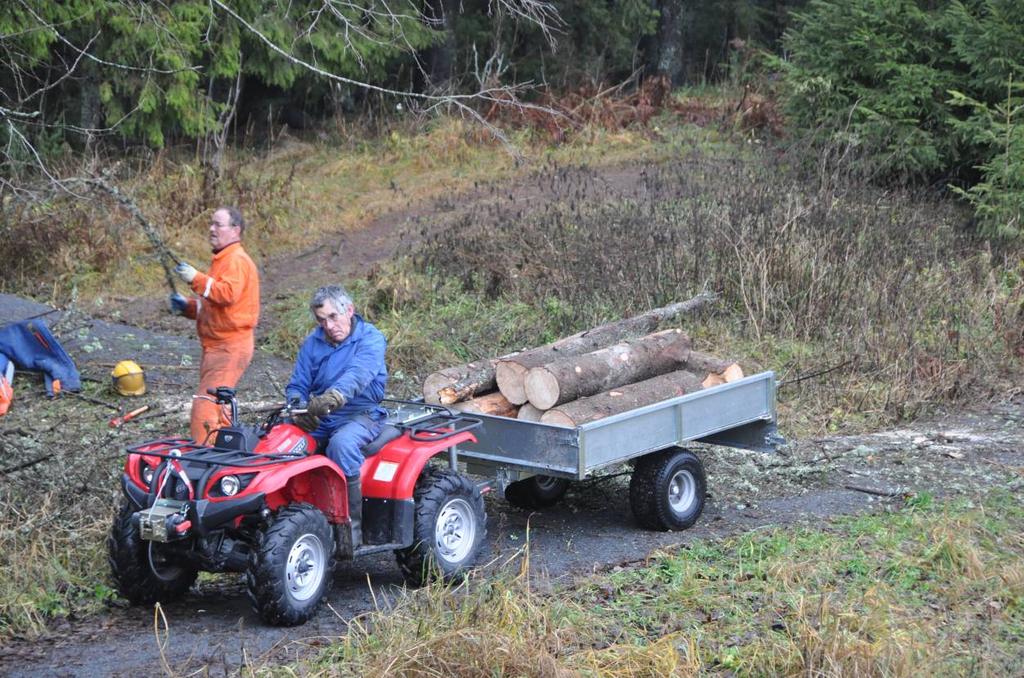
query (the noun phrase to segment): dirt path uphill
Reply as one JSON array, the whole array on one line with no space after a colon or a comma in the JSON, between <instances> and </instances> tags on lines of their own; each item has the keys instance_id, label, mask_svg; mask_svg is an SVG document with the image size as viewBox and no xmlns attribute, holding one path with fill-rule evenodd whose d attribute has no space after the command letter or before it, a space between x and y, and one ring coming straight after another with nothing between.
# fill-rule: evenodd
<instances>
[{"instance_id":1,"label":"dirt path uphill","mask_svg":"<svg viewBox=\"0 0 1024 678\"><path fill-rule=\"evenodd\" d=\"M651 175L651 164L639 161L603 167L565 167L545 166L511 181L482 183L462 192L443 193L429 200L413 203L399 186L394 187L392 208L384 214L370 217L360 228L338 230L320 238L301 251L271 256L259 261L263 307L257 335L275 324L274 302L297 292L336 282L344 283L368 273L381 263L412 252L424 238L441 229L457 228L468 220L478 218L496 219L496 215L514 215L519 219L543 209L554 200L599 201L636 198L646 189ZM154 296L110 298L103 307L88 310L94 317L112 322L124 322L169 334L191 336L193 329L190 323L168 313L166 295L163 291Z\"/></svg>"}]
</instances>

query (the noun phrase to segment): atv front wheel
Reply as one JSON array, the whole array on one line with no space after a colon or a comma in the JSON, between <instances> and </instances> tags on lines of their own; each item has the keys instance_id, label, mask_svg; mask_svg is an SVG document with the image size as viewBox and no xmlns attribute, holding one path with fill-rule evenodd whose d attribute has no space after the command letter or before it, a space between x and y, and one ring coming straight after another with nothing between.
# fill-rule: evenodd
<instances>
[{"instance_id":1,"label":"atv front wheel","mask_svg":"<svg viewBox=\"0 0 1024 678\"><path fill-rule=\"evenodd\" d=\"M290 626L302 624L313 616L332 584L335 561L335 544L332 529L323 513L310 504L296 504L279 510L270 526L264 531L256 548L252 551L246 577L248 595L255 610L264 621L271 625Z\"/></svg>"},{"instance_id":2,"label":"atv front wheel","mask_svg":"<svg viewBox=\"0 0 1024 678\"><path fill-rule=\"evenodd\" d=\"M131 520L135 510L125 501L115 515L108 541L108 559L116 589L120 595L136 605L150 604L175 600L185 594L197 578L197 570L189 566L176 562L165 544L141 539L137 525Z\"/></svg>"},{"instance_id":3,"label":"atv front wheel","mask_svg":"<svg viewBox=\"0 0 1024 678\"><path fill-rule=\"evenodd\" d=\"M505 490L505 499L514 506L525 509L537 509L551 507L561 500L568 490L570 481L566 479L542 475L535 475L526 479L511 483Z\"/></svg>"},{"instance_id":4,"label":"atv front wheel","mask_svg":"<svg viewBox=\"0 0 1024 678\"><path fill-rule=\"evenodd\" d=\"M465 477L451 470L435 467L426 467L420 477L415 488L414 544L410 547L396 551L396 558L405 578L413 585L421 585L434 578L450 581L465 573L475 562L481 551L486 534L486 515L482 496L476 486Z\"/></svg>"},{"instance_id":5,"label":"atv front wheel","mask_svg":"<svg viewBox=\"0 0 1024 678\"><path fill-rule=\"evenodd\" d=\"M664 531L687 529L697 521L704 507L706 490L706 476L702 464L696 455L685 449L674 447L659 452L646 455L640 458L631 477L629 492L631 507L636 519L645 528Z\"/></svg>"}]
</instances>

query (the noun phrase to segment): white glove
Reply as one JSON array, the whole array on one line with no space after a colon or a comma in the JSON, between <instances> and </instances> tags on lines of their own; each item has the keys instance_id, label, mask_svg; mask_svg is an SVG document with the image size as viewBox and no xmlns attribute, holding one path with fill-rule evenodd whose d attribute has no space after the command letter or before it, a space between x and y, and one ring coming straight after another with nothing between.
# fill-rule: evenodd
<instances>
[{"instance_id":1,"label":"white glove","mask_svg":"<svg viewBox=\"0 0 1024 678\"><path fill-rule=\"evenodd\" d=\"M175 268L175 271L185 282L190 284L197 275L197 270L189 264L185 262L179 262Z\"/></svg>"}]
</instances>

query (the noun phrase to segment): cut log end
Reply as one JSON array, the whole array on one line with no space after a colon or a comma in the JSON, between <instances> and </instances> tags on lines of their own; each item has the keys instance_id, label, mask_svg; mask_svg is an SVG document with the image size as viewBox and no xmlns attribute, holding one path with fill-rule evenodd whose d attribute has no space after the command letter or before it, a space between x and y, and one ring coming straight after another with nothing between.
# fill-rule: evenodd
<instances>
[{"instance_id":1,"label":"cut log end","mask_svg":"<svg viewBox=\"0 0 1024 678\"><path fill-rule=\"evenodd\" d=\"M740 380L744 377L744 373L741 367L736 363L734 363L728 367L722 375L726 382L729 383Z\"/></svg>"},{"instance_id":2,"label":"cut log end","mask_svg":"<svg viewBox=\"0 0 1024 678\"><path fill-rule=\"evenodd\" d=\"M513 404L520 405L528 401L525 388L525 378L529 370L516 362L503 361L497 363L495 370L496 381L500 392Z\"/></svg>"},{"instance_id":3,"label":"cut log end","mask_svg":"<svg viewBox=\"0 0 1024 678\"><path fill-rule=\"evenodd\" d=\"M525 403L520 407L517 418L521 420L539 422L544 414L545 412L532 405L531 403Z\"/></svg>"},{"instance_id":4,"label":"cut log end","mask_svg":"<svg viewBox=\"0 0 1024 678\"><path fill-rule=\"evenodd\" d=\"M743 378L744 374L742 369L737 363L733 363L720 372L712 372L708 374L701 384L703 388L708 388L719 385L736 381Z\"/></svg>"},{"instance_id":5,"label":"cut log end","mask_svg":"<svg viewBox=\"0 0 1024 678\"><path fill-rule=\"evenodd\" d=\"M575 426L573 419L567 415L557 410L549 410L543 414L540 420L541 423L572 428Z\"/></svg>"},{"instance_id":6,"label":"cut log end","mask_svg":"<svg viewBox=\"0 0 1024 678\"><path fill-rule=\"evenodd\" d=\"M446 387L450 386L451 380L439 373L433 373L426 377L423 384L423 393L424 401L428 404L438 405L441 404L441 391Z\"/></svg>"},{"instance_id":7,"label":"cut log end","mask_svg":"<svg viewBox=\"0 0 1024 678\"><path fill-rule=\"evenodd\" d=\"M541 410L546 410L551 408L559 402L560 389L557 377L544 367L529 369L524 382L524 389L529 403Z\"/></svg>"},{"instance_id":8,"label":"cut log end","mask_svg":"<svg viewBox=\"0 0 1024 678\"><path fill-rule=\"evenodd\" d=\"M456 403L450 407L454 410L469 413L484 414L512 418L516 418L518 413L518 407L512 404L503 396L499 393L493 393Z\"/></svg>"}]
</instances>

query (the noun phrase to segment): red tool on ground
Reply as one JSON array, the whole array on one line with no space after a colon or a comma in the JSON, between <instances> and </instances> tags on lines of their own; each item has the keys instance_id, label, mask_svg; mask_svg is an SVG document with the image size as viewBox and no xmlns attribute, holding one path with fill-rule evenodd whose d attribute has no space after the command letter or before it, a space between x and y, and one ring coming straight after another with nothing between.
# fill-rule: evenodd
<instances>
[{"instance_id":1,"label":"red tool on ground","mask_svg":"<svg viewBox=\"0 0 1024 678\"><path fill-rule=\"evenodd\" d=\"M123 415L111 419L109 423L109 427L118 427L150 409L150 405L144 405Z\"/></svg>"}]
</instances>

